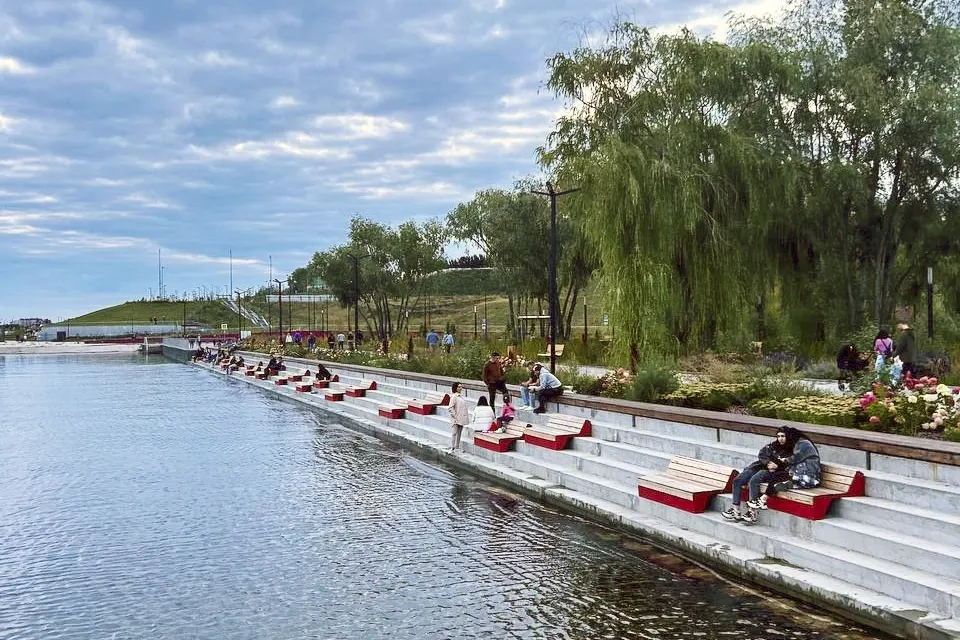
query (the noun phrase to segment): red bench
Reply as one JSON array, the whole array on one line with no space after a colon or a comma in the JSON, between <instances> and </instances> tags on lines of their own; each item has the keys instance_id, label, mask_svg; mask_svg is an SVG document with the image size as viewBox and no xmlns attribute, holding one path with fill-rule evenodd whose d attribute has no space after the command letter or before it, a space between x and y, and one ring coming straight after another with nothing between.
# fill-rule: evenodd
<instances>
[{"instance_id":1,"label":"red bench","mask_svg":"<svg viewBox=\"0 0 960 640\"><path fill-rule=\"evenodd\" d=\"M336 402L343 401L344 397L344 391L337 389L331 389L329 388L324 391L324 399L331 402Z\"/></svg>"},{"instance_id":2,"label":"red bench","mask_svg":"<svg viewBox=\"0 0 960 640\"><path fill-rule=\"evenodd\" d=\"M738 472L735 468L716 464L682 456L676 456L670 460L667 470L661 474L646 476L639 479L638 488L638 496L692 513L701 513L706 510L713 496L731 491L732 483Z\"/></svg>"},{"instance_id":3,"label":"red bench","mask_svg":"<svg viewBox=\"0 0 960 640\"><path fill-rule=\"evenodd\" d=\"M527 424L523 431L523 437L524 441L534 445L556 450L565 449L573 437L590 437L592 426L590 420L559 414L555 414L550 417L546 424L539 425Z\"/></svg>"},{"instance_id":4,"label":"red bench","mask_svg":"<svg viewBox=\"0 0 960 640\"><path fill-rule=\"evenodd\" d=\"M494 432L476 432L474 435L474 444L481 448L500 453L509 451L517 440L524 438L524 428L518 425L514 426L512 422L506 425L504 432L500 433Z\"/></svg>"},{"instance_id":5,"label":"red bench","mask_svg":"<svg viewBox=\"0 0 960 640\"><path fill-rule=\"evenodd\" d=\"M833 501L843 497L859 497L865 495L865 479L862 472L850 468L828 464L822 464L822 477L820 486L810 489L796 489L780 492L768 498L767 504L769 508L812 520L819 520L825 517ZM761 492L767 488L764 482L761 486ZM745 487L744 496L748 495Z\"/></svg>"},{"instance_id":6,"label":"red bench","mask_svg":"<svg viewBox=\"0 0 960 640\"><path fill-rule=\"evenodd\" d=\"M399 419L404 418L406 407L395 405L378 405L378 412L379 416L390 419Z\"/></svg>"},{"instance_id":7,"label":"red bench","mask_svg":"<svg viewBox=\"0 0 960 640\"><path fill-rule=\"evenodd\" d=\"M364 397L367 390L368 391L372 391L377 389L376 380L363 380L359 384L348 386L344 389L345 395L352 397Z\"/></svg>"},{"instance_id":8,"label":"red bench","mask_svg":"<svg viewBox=\"0 0 960 640\"><path fill-rule=\"evenodd\" d=\"M434 413L437 406L449 406L450 396L446 393L437 392L427 393L423 399L412 399L408 402L407 409L411 412L420 415L430 415Z\"/></svg>"}]
</instances>

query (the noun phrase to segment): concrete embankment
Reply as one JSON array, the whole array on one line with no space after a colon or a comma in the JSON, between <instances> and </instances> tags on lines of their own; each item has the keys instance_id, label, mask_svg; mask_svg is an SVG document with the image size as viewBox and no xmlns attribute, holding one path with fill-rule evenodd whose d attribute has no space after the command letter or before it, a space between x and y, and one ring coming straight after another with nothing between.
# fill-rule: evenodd
<instances>
[{"instance_id":1,"label":"concrete embankment","mask_svg":"<svg viewBox=\"0 0 960 640\"><path fill-rule=\"evenodd\" d=\"M32 341L24 342L6 341L8 342L0 342L0 355L86 355L136 353L139 348L140 344L98 344L79 342L36 342Z\"/></svg>"},{"instance_id":2,"label":"concrete embankment","mask_svg":"<svg viewBox=\"0 0 960 640\"><path fill-rule=\"evenodd\" d=\"M321 392L301 393L293 388L234 374L230 381L250 384L334 416L348 426L516 487L543 501L557 504L654 540L717 569L823 607L896 636L923 639L960 638L960 446L908 438L802 425L818 443L825 461L857 468L866 476L866 497L838 499L825 520L813 521L770 510L753 527L723 520L718 513L730 503L729 495L716 497L709 511L695 515L638 497L637 478L664 470L672 455L683 455L740 468L752 461L761 445L768 442L778 421L590 398L571 394L550 405L549 410L592 420L592 437L574 439L570 448L558 452L519 441L514 452L496 453L466 443L466 454L448 455L449 420L444 406L434 415L421 416L408 412L402 420L379 417L377 407L449 388L450 379L419 374L327 363L348 384L375 380L378 388L362 397L327 402ZM470 403L485 391L480 383L466 383ZM542 422L547 417L521 412L520 422ZM307 361L288 360L289 373L298 371Z\"/></svg>"}]
</instances>

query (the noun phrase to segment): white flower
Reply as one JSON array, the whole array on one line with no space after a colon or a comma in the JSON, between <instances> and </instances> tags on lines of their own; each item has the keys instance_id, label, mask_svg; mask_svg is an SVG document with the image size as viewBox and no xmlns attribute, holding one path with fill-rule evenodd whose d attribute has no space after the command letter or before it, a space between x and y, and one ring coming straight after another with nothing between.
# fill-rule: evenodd
<instances>
[{"instance_id":1,"label":"white flower","mask_svg":"<svg viewBox=\"0 0 960 640\"><path fill-rule=\"evenodd\" d=\"M933 393L934 394L927 393L922 396L923 398L926 402L931 403L936 402L938 398L937 394Z\"/></svg>"},{"instance_id":2,"label":"white flower","mask_svg":"<svg viewBox=\"0 0 960 640\"><path fill-rule=\"evenodd\" d=\"M918 400L917 396L913 395L909 395L911 396L908 396L907 401L912 404L917 404Z\"/></svg>"}]
</instances>

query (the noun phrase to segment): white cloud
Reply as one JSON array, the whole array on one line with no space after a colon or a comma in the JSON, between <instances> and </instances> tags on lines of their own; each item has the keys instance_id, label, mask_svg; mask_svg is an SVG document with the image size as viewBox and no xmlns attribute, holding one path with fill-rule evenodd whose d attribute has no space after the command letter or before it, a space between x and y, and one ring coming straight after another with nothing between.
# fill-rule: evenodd
<instances>
[{"instance_id":1,"label":"white cloud","mask_svg":"<svg viewBox=\"0 0 960 640\"><path fill-rule=\"evenodd\" d=\"M27 192L16 192L0 189L0 199L17 203L32 204L42 204L59 202L57 198L52 196L37 193Z\"/></svg>"},{"instance_id":2,"label":"white cloud","mask_svg":"<svg viewBox=\"0 0 960 640\"><path fill-rule=\"evenodd\" d=\"M411 126L405 122L388 117L359 114L341 114L339 115L327 115L317 116L313 122L314 127L322 131L325 135L338 139L351 140L373 138L385 138L397 133L408 131Z\"/></svg>"},{"instance_id":3,"label":"white cloud","mask_svg":"<svg viewBox=\"0 0 960 640\"><path fill-rule=\"evenodd\" d=\"M0 112L0 131L7 132L12 131L14 126L17 122L19 121Z\"/></svg>"},{"instance_id":4,"label":"white cloud","mask_svg":"<svg viewBox=\"0 0 960 640\"><path fill-rule=\"evenodd\" d=\"M158 198L153 197L138 193L130 194L122 198L122 201L140 205L147 208L156 209L181 209L178 205L167 202Z\"/></svg>"},{"instance_id":5,"label":"white cloud","mask_svg":"<svg viewBox=\"0 0 960 640\"><path fill-rule=\"evenodd\" d=\"M301 132L291 132L282 138L262 141L249 140L214 148L207 148L191 145L188 150L195 156L206 161L227 160L241 160L262 159L274 156L287 156L303 158L338 160L345 160L352 157L352 153L346 149L320 145L317 137Z\"/></svg>"},{"instance_id":6,"label":"white cloud","mask_svg":"<svg viewBox=\"0 0 960 640\"><path fill-rule=\"evenodd\" d=\"M0 57L0 73L8 73L14 75L23 75L35 73L35 68L12 57Z\"/></svg>"},{"instance_id":7,"label":"white cloud","mask_svg":"<svg viewBox=\"0 0 960 640\"><path fill-rule=\"evenodd\" d=\"M280 95L272 101L271 106L275 108L283 108L296 106L301 103L295 98L291 96L287 95Z\"/></svg>"}]
</instances>

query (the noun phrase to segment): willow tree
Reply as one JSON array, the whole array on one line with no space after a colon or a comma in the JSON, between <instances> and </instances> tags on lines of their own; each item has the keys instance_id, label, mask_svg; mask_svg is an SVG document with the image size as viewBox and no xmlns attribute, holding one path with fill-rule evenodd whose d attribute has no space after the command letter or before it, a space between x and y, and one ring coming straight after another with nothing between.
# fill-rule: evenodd
<instances>
[{"instance_id":1,"label":"willow tree","mask_svg":"<svg viewBox=\"0 0 960 640\"><path fill-rule=\"evenodd\" d=\"M616 25L604 47L582 48L551 58L548 85L569 104L568 114L560 119L541 152L542 163L557 173L565 183L576 183L583 187L575 211L598 254L602 285L613 308L618 338L630 344L662 346L667 339L684 351L713 345L717 332L740 320L743 311L769 283L763 246L771 228L796 192L794 167L759 143L750 127L736 125L749 95L777 64L760 53L699 39L689 32L655 38L646 30L626 23Z\"/></svg>"}]
</instances>

